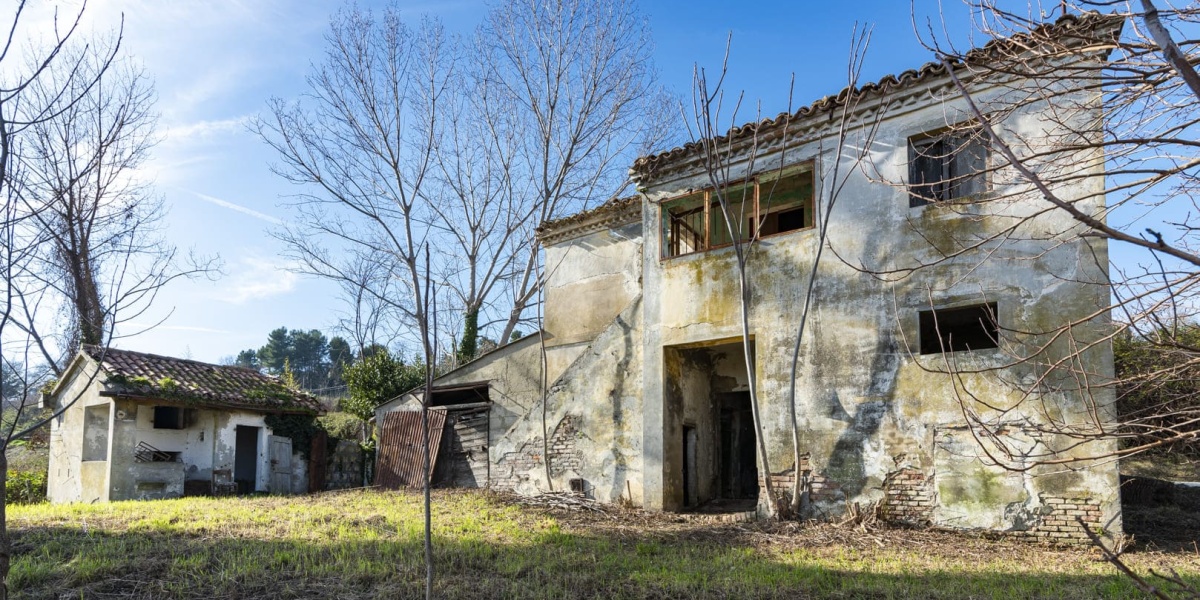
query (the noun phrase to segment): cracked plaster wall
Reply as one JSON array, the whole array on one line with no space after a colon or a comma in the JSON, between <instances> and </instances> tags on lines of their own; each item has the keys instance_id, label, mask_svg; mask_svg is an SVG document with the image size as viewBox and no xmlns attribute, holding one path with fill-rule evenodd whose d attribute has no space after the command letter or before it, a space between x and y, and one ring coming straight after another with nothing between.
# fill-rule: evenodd
<instances>
[{"instance_id":1,"label":"cracked plaster wall","mask_svg":"<svg viewBox=\"0 0 1200 600\"><path fill-rule=\"evenodd\" d=\"M1052 497L1094 498L1111 530L1120 531L1116 465L1111 463L1059 474L1042 469L1015 476L989 463L972 443L950 377L927 372L906 350L917 343L917 312L930 307L997 301L1001 326L1032 331L1049 329L1091 313L1106 303L1107 250L1103 241L1074 239L1075 223L1053 212L1029 223L1014 239L989 245L987 261L978 253L921 271L906 280L888 284L852 268L827 251L819 267L816 292L800 360L797 393L802 452L810 454L812 472L832 486L818 507L827 514L840 511L846 502L884 500L884 483L893 472L914 468L932 481L936 506L931 520L945 526L1022 530L1032 528ZM856 171L850 177L831 218L829 244L846 262L874 269L894 269L932 260L958 242L988 235L1041 207L1035 199L1004 204L996 211L968 207L966 215L938 206L910 208L904 188L877 182L907 179L907 138L966 118L959 106L919 95L911 104L894 106L868 149L875 173L869 178ZM644 253L645 316L644 375L647 508L669 508L676 493L671 484L678 466L669 405L663 408L666 348L741 337L736 261L731 248L661 260L658 236L647 236ZM791 352L818 234L811 229L762 239L750 253L751 324L768 456L773 474L794 469L787 401ZM1087 421L1082 395L1069 390L1049 395L1045 413L1037 403L1004 416L1006 420L1043 423L1051 416L1075 423ZM659 202L708 185L703 173L651 182L644 190L643 228L658 232ZM827 199L834 160L831 139L809 136L788 150L788 161L816 160L818 191ZM1016 403L1017 397L995 374L963 375L966 385L982 399L1001 405ZM1007 136L1045 137L1037 106L1015 113L1006 124ZM1008 357L1000 350L952 353L963 369L1003 365ZM1103 377L1112 374L1111 352L1105 344L1082 357L1084 368ZM1102 177L1060 192L1078 199L1099 192ZM1099 389L1096 396L1102 415L1111 416L1112 392ZM1038 373L1031 366L1006 370L1006 376L1028 381ZM1096 339L1105 321L1077 329L1081 340ZM1034 232L1067 232L1051 242L1019 239ZM995 188L1013 185L1014 173L1002 169L993 179ZM770 146L757 165L779 164ZM1094 211L1102 207L1102 196L1078 203ZM1024 428L1012 427L1013 439L1028 437ZM937 368L940 354L919 358ZM745 174L745 164L733 167L733 180ZM978 406L985 418L997 416Z\"/></svg>"},{"instance_id":2,"label":"cracked plaster wall","mask_svg":"<svg viewBox=\"0 0 1200 600\"><path fill-rule=\"evenodd\" d=\"M436 380L436 386L488 381L491 404L489 423L489 486L525 493L569 489L571 479L584 479L585 494L611 503L623 496L641 502L641 307L638 283L641 252L640 221L610 230L596 231L546 248L547 283L545 320L548 394L546 429L550 435L551 482L547 481L542 428L541 347L535 334L492 352ZM376 412L377 424L391 410L419 410L418 398L409 396L379 407Z\"/></svg>"},{"instance_id":3,"label":"cracked plaster wall","mask_svg":"<svg viewBox=\"0 0 1200 600\"><path fill-rule=\"evenodd\" d=\"M77 398L79 399L51 422L47 495L48 501L56 503L78 501L91 502L108 500L108 461L83 461L85 418L87 407L109 407L105 425L105 434L111 444L110 430L112 414L110 399L99 397L97 388L87 385L88 376L96 369L92 363L86 363L78 369L69 374L71 380L58 394L59 401L65 402ZM111 446L105 452L105 456L111 456Z\"/></svg>"}]
</instances>

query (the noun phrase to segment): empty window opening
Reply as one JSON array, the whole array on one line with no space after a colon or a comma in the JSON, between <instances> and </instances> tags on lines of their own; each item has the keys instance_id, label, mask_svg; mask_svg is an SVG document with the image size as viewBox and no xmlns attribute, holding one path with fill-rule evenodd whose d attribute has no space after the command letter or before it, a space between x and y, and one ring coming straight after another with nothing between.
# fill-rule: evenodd
<instances>
[{"instance_id":1,"label":"empty window opening","mask_svg":"<svg viewBox=\"0 0 1200 600\"><path fill-rule=\"evenodd\" d=\"M572 493L579 494L585 494L586 490L586 484L584 479L580 478L573 478L569 480L569 488Z\"/></svg>"},{"instance_id":2,"label":"empty window opening","mask_svg":"<svg viewBox=\"0 0 1200 600\"><path fill-rule=\"evenodd\" d=\"M435 387L430 397L430 406L439 407L485 403L490 401L489 392L489 385L485 383L473 383L454 386L442 387Z\"/></svg>"},{"instance_id":3,"label":"empty window opening","mask_svg":"<svg viewBox=\"0 0 1200 600\"><path fill-rule=\"evenodd\" d=\"M760 237L797 230L813 226L814 213L813 208L813 173L810 169L786 176L774 181L760 183L759 218L761 225Z\"/></svg>"},{"instance_id":4,"label":"empty window opening","mask_svg":"<svg viewBox=\"0 0 1200 600\"><path fill-rule=\"evenodd\" d=\"M975 195L987 191L987 149L978 130L956 131L920 135L909 138L908 150L909 160L909 184L910 208Z\"/></svg>"},{"instance_id":5,"label":"empty window opening","mask_svg":"<svg viewBox=\"0 0 1200 600\"><path fill-rule=\"evenodd\" d=\"M704 250L706 246L706 235L704 194L694 194L663 205L664 250L665 256L678 256Z\"/></svg>"},{"instance_id":6,"label":"empty window opening","mask_svg":"<svg viewBox=\"0 0 1200 600\"><path fill-rule=\"evenodd\" d=\"M965 307L928 310L919 312L920 354L929 354L997 348L999 339L996 302Z\"/></svg>"},{"instance_id":7,"label":"empty window opening","mask_svg":"<svg viewBox=\"0 0 1200 600\"><path fill-rule=\"evenodd\" d=\"M714 189L698 191L662 204L662 257L669 258L724 247L733 243L812 227L814 222L814 176L812 163L806 163L796 168L762 174L745 182L729 186L718 194ZM728 210L722 210L721 199L723 198Z\"/></svg>"},{"instance_id":8,"label":"empty window opening","mask_svg":"<svg viewBox=\"0 0 1200 600\"><path fill-rule=\"evenodd\" d=\"M728 208L728 222L717 193L713 192L709 194L710 203L709 210L709 239L708 248L715 248L730 245L736 240L746 242L751 236L755 219L754 209L755 195L755 187L751 184L745 185L731 186L721 193Z\"/></svg>"},{"instance_id":9,"label":"empty window opening","mask_svg":"<svg viewBox=\"0 0 1200 600\"><path fill-rule=\"evenodd\" d=\"M181 407L167 406L155 406L153 417L153 429L184 429L184 411Z\"/></svg>"}]
</instances>

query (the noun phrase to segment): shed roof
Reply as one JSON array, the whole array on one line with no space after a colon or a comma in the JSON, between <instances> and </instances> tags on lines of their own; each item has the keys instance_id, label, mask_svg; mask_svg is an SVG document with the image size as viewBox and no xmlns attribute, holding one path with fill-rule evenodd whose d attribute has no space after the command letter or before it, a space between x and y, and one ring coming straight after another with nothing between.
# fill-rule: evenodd
<instances>
[{"instance_id":1,"label":"shed roof","mask_svg":"<svg viewBox=\"0 0 1200 600\"><path fill-rule=\"evenodd\" d=\"M320 401L312 394L287 387L280 379L252 369L235 366L209 364L191 360L90 345L83 345L80 353L98 362L108 378L104 382L110 387L106 395L163 399L193 406L246 409L260 412L319 413L323 411Z\"/></svg>"}]
</instances>

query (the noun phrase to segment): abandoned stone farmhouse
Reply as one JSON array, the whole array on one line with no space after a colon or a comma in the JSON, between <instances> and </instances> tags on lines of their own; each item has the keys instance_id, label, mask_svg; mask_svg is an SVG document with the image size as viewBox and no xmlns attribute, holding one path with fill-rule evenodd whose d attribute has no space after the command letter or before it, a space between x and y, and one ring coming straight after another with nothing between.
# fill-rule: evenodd
<instances>
[{"instance_id":1,"label":"abandoned stone farmhouse","mask_svg":"<svg viewBox=\"0 0 1200 600\"><path fill-rule=\"evenodd\" d=\"M1077 515L1094 527L1120 531L1117 466L1113 463L1008 471L987 458L963 413L976 397L1000 406L1014 393L1005 379L1031 376L1021 366L1003 367L1021 331L1044 331L1086 318L1108 302L1106 242L1095 237L1012 235L989 241L977 256L944 261L956 239L986 239L1019 218L1038 231L1072 232L1074 224L1061 213L1043 210L1036 195L1015 195L1022 182L980 140L946 132L972 117L942 65L931 64L730 132L727 181L741 191L746 227L728 227L719 208L699 143L639 159L630 171L639 193L539 227L547 274L542 332L503 346L439 378L427 395L435 416L435 485L485 486L525 493L571 489L608 503L623 500L654 511L720 510L764 513L767 477L784 493L799 476L817 514L838 515L849 505L879 503L884 514L899 520L1061 537ZM381 444L376 475L391 485L419 483L418 390L377 409ZM812 307L794 375L800 461L794 449L790 396L795 344L804 295L818 250L817 223L828 216L828 247L817 267ZM1058 192L1093 214L1103 214L1103 160L1081 154L1078 182ZM1053 138L1040 114L1053 108L1035 101L1008 112L1001 131L1027 140ZM1042 402L1061 422L1087 426L1081 391L1048 390ZM855 167L837 153L838 116L848 98L855 98L850 140L865 145L867 160ZM1004 435L1027 442L1044 433L1045 411L1006 412ZM739 229L750 244L747 259L749 358L744 350L739 276L732 236ZM1111 378L1111 348L1100 343L1083 355L1088 372ZM1114 24L1099 17L1065 17L1049 31L1056 35ZM1015 84L970 83L979 103L1011 94ZM753 426L750 372L755 375L761 431ZM835 209L827 211L839 160L843 182ZM1090 400L1111 408L1111 391L1096 390ZM1002 207L971 201L993 196L1007 198ZM878 276L922 265L903 278ZM1082 114L1079 123L1100 124L1098 114ZM938 371L950 360L961 369L953 375ZM770 472L756 456L761 445Z\"/></svg>"},{"instance_id":2,"label":"abandoned stone farmhouse","mask_svg":"<svg viewBox=\"0 0 1200 600\"><path fill-rule=\"evenodd\" d=\"M224 494L256 492L287 493L310 491L305 462L292 448L292 438L274 435L266 415L322 413L322 408L315 396L286 387L280 380L246 368L216 365L138 352L84 345L52 388L45 393L42 401L50 407L67 407L51 423L47 496L51 502L86 502L179 497L185 494Z\"/></svg>"}]
</instances>

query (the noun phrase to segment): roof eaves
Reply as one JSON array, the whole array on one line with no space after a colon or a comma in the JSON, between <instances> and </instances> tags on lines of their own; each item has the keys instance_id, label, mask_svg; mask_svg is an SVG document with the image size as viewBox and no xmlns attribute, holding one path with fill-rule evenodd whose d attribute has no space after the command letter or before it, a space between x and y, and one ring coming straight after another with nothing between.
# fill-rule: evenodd
<instances>
[{"instance_id":1,"label":"roof eaves","mask_svg":"<svg viewBox=\"0 0 1200 600\"><path fill-rule=\"evenodd\" d=\"M620 226L639 221L641 217L641 196L630 196L622 198L614 198L595 208L557 219L543 222L536 230L537 239L544 245L550 245L597 231Z\"/></svg>"},{"instance_id":2,"label":"roof eaves","mask_svg":"<svg viewBox=\"0 0 1200 600\"><path fill-rule=\"evenodd\" d=\"M882 96L936 79L946 74L946 65L936 61L927 63L916 69L908 69L897 75L888 75L874 82L870 82L856 88L846 87L834 95L824 97L791 113L783 112L774 117L751 122L731 128L727 133L712 140L715 146L750 138L754 133L762 134L784 127L789 124L831 112L843 106L852 99L860 100L875 96ZM981 47L970 50L966 55L966 66L984 63L1006 48L1021 47L1032 37L1068 36L1082 32L1091 32L1110 28L1118 30L1124 17L1091 12L1080 15L1064 15L1053 23L1044 24L1031 32L993 40ZM658 153L637 158L630 169L630 178L639 183L653 178L668 166L697 156L705 145L696 141ZM961 61L951 65L964 65Z\"/></svg>"}]
</instances>

